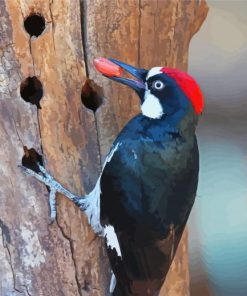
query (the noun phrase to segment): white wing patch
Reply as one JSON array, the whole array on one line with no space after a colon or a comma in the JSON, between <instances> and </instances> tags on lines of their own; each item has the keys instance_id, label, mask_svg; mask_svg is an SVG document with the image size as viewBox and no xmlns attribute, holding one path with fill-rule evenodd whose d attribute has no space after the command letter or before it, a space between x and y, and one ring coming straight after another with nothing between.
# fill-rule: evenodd
<instances>
[{"instance_id":1,"label":"white wing patch","mask_svg":"<svg viewBox=\"0 0 247 296\"><path fill-rule=\"evenodd\" d=\"M160 117L164 114L163 109L160 103L158 98L152 94L151 94L150 90L146 90L144 98L144 102L142 103L141 108L142 114L150 118L155 119L162 118Z\"/></svg>"},{"instance_id":2,"label":"white wing patch","mask_svg":"<svg viewBox=\"0 0 247 296\"><path fill-rule=\"evenodd\" d=\"M121 143L117 143L111 150L107 156L105 162L103 166L102 171L94 188L90 193L85 196L85 198L81 199L80 207L85 213L88 219L89 224L90 224L94 231L100 235L105 235L105 231L100 222L100 200L101 190L100 183L102 174L104 169L107 162L110 162L115 152L118 148L118 146L122 144Z\"/></svg>"},{"instance_id":3,"label":"white wing patch","mask_svg":"<svg viewBox=\"0 0 247 296\"><path fill-rule=\"evenodd\" d=\"M154 67L150 69L146 77L146 81L147 80L151 77L161 73L161 71L162 67Z\"/></svg>"},{"instance_id":4,"label":"white wing patch","mask_svg":"<svg viewBox=\"0 0 247 296\"><path fill-rule=\"evenodd\" d=\"M111 225L109 225L104 228L104 235L106 239L107 246L113 250L114 248L116 251L118 256L121 257L122 257L121 251L117 236L115 232L115 230L113 226Z\"/></svg>"}]
</instances>

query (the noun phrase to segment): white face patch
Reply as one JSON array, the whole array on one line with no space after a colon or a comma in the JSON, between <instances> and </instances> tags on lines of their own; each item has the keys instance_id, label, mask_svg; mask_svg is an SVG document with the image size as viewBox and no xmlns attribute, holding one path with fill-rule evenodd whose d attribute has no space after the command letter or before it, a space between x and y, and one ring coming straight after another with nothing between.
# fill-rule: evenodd
<instances>
[{"instance_id":1,"label":"white face patch","mask_svg":"<svg viewBox=\"0 0 247 296\"><path fill-rule=\"evenodd\" d=\"M160 103L158 98L152 94L151 94L150 90L146 90L144 98L144 102L142 103L141 108L142 114L150 118L155 119L159 119L164 114L163 109Z\"/></svg>"},{"instance_id":2,"label":"white face patch","mask_svg":"<svg viewBox=\"0 0 247 296\"><path fill-rule=\"evenodd\" d=\"M158 74L159 74L163 73L161 71L162 67L154 67L150 69L146 77L146 80L150 79L149 78Z\"/></svg>"}]
</instances>

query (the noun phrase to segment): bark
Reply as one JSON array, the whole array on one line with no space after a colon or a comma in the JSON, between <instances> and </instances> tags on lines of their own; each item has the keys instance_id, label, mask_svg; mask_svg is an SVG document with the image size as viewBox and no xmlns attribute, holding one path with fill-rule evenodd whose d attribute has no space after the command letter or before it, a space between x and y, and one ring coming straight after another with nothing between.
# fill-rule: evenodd
<instances>
[{"instance_id":1,"label":"bark","mask_svg":"<svg viewBox=\"0 0 247 296\"><path fill-rule=\"evenodd\" d=\"M102 240L95 236L82 213L71 203L60 195L57 200L58 216L55 224L49 225L48 189L33 179L22 174L18 167L24 155L23 146L34 149L43 156L46 167L57 180L74 193L81 194L88 192L93 188L100 170L101 163L117 133L130 118L139 111L139 103L133 92L122 86L112 83L95 72L92 66L93 58L99 56L113 57L134 65L148 68L157 65L168 65L186 70L189 43L191 38L200 27L207 14L207 8L204 1L136 1L132 0L122 1L85 0L81 3L77 0L5 0L0 3L0 134L0 295L66 295L108 295L109 277L109 268ZM183 296L189 294L189 282L186 234L180 246L161 295ZM27 102L20 96L20 85L28 77L37 76L43 87L43 96L40 102L41 108ZM45 28L40 36L31 38L24 28L23 22L32 13L40 13L45 18ZM81 103L81 89L88 78L92 80L95 91L86 90L84 96L88 95L90 99L101 96L104 102L97 110L95 114ZM95 98L95 106L99 104L100 99ZM102 87L100 94L97 87Z\"/></svg>"}]
</instances>

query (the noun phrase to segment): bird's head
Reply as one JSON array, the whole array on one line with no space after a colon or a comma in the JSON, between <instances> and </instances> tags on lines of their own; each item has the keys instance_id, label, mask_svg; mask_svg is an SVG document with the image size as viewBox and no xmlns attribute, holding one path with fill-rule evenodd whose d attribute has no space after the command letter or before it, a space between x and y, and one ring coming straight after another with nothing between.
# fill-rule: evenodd
<instances>
[{"instance_id":1,"label":"bird's head","mask_svg":"<svg viewBox=\"0 0 247 296\"><path fill-rule=\"evenodd\" d=\"M139 69L119 61L112 59L99 58L94 60L94 63L97 70L110 79L121 83L134 89L140 98L141 102L141 110L143 115L153 119L159 119L164 116L168 117L178 113L182 114L193 113L196 117L202 113L204 105L203 95L197 82L188 74L177 69L166 67L154 67L149 70ZM138 79L131 79L123 77L123 69Z\"/></svg>"}]
</instances>

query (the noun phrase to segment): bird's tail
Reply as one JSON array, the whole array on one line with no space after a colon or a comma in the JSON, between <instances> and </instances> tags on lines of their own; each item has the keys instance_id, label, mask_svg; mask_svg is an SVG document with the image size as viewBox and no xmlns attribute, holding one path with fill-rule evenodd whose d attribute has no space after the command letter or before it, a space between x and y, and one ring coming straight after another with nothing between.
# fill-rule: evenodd
<instances>
[{"instance_id":1,"label":"bird's tail","mask_svg":"<svg viewBox=\"0 0 247 296\"><path fill-rule=\"evenodd\" d=\"M115 296L133 296L133 294L131 294L127 287L125 287L119 283L117 282L114 290L112 294L110 295Z\"/></svg>"}]
</instances>

